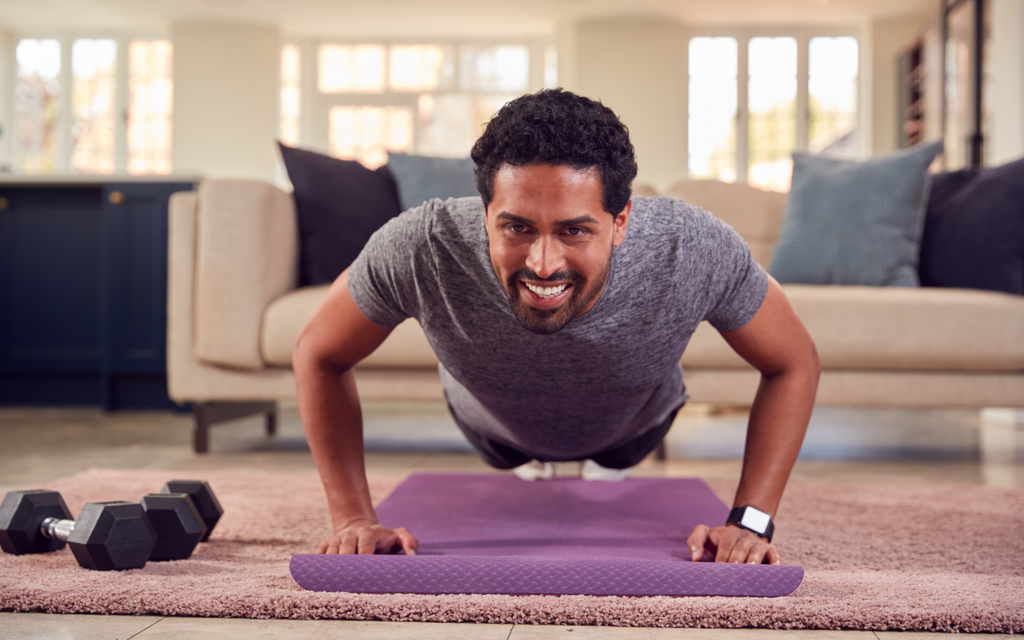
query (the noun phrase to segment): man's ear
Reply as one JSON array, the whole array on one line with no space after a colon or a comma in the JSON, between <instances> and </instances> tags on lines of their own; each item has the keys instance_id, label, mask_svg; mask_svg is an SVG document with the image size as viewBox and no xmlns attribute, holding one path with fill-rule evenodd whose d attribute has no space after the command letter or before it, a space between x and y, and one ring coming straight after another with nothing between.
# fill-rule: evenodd
<instances>
[{"instance_id":1,"label":"man's ear","mask_svg":"<svg viewBox=\"0 0 1024 640\"><path fill-rule=\"evenodd\" d=\"M622 211L615 218L613 224L613 247L618 247L624 241L628 227L628 223L633 201L630 199Z\"/></svg>"}]
</instances>

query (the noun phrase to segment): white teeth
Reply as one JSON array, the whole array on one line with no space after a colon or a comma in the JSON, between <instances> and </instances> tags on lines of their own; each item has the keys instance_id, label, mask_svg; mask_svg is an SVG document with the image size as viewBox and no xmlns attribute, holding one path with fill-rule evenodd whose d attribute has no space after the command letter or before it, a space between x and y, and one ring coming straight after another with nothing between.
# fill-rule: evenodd
<instances>
[{"instance_id":1,"label":"white teeth","mask_svg":"<svg viewBox=\"0 0 1024 640\"><path fill-rule=\"evenodd\" d=\"M524 282L525 286L540 297L545 299L553 297L563 292L566 288L568 284L563 284L556 287L538 287Z\"/></svg>"}]
</instances>

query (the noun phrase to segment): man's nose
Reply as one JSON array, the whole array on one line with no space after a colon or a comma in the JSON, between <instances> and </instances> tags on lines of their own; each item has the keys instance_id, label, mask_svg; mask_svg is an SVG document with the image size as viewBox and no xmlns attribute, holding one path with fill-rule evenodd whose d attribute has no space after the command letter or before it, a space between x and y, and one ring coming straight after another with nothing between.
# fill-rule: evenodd
<instances>
[{"instance_id":1,"label":"man's nose","mask_svg":"<svg viewBox=\"0 0 1024 640\"><path fill-rule=\"evenodd\" d=\"M526 262L526 267L535 272L539 278L547 278L564 267L564 258L560 244L557 240L547 235L542 235L532 244Z\"/></svg>"}]
</instances>

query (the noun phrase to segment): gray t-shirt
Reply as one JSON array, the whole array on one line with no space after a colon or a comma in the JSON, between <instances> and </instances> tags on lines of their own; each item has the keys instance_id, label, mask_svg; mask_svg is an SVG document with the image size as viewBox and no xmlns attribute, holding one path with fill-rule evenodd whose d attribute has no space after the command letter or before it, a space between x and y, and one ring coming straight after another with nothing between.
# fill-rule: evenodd
<instances>
[{"instance_id":1,"label":"gray t-shirt","mask_svg":"<svg viewBox=\"0 0 1024 640\"><path fill-rule=\"evenodd\" d=\"M441 376L448 401L460 425L540 459L582 459L625 443L661 423L687 399L679 361L692 333L703 319L722 332L741 328L755 315L765 297L769 280L735 230L705 211L676 199L635 197L625 240L613 252L610 275L604 292L590 312L573 319L556 333L544 335L527 331L518 320L491 264L481 198L468 197L443 201L435 199L400 215L375 233L351 267L348 280L352 298L368 319L381 326L395 326L410 316L418 319L441 363Z\"/></svg>"}]
</instances>

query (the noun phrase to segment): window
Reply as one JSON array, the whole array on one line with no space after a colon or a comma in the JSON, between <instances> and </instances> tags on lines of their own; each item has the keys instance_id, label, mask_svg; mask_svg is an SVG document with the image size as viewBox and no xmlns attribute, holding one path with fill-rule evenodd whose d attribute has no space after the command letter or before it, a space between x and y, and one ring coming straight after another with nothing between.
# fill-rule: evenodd
<instances>
[{"instance_id":1,"label":"window","mask_svg":"<svg viewBox=\"0 0 1024 640\"><path fill-rule=\"evenodd\" d=\"M57 165L57 153L58 123L60 115L59 95L61 88L61 45L58 40L48 39L44 40L21 40L16 47L17 68L14 107L14 141L13 158L15 169L27 174L39 174L52 173Z\"/></svg>"},{"instance_id":2,"label":"window","mask_svg":"<svg viewBox=\"0 0 1024 640\"><path fill-rule=\"evenodd\" d=\"M856 151L854 135L857 129L858 44L856 39L851 37L817 37L811 39L809 45L809 107L810 113L808 150L812 153L822 153L854 158Z\"/></svg>"},{"instance_id":3,"label":"window","mask_svg":"<svg viewBox=\"0 0 1024 640\"><path fill-rule=\"evenodd\" d=\"M792 156L796 143L797 46L795 38L760 38L751 38L748 45L748 159L747 182L753 186L779 191L788 191L792 167Z\"/></svg>"},{"instance_id":4,"label":"window","mask_svg":"<svg viewBox=\"0 0 1024 640\"><path fill-rule=\"evenodd\" d=\"M128 76L129 90L127 128L127 169L129 174L167 174L171 172L171 155L173 88L172 62L173 58L172 44L168 41L134 41L130 44Z\"/></svg>"},{"instance_id":5,"label":"window","mask_svg":"<svg viewBox=\"0 0 1024 640\"><path fill-rule=\"evenodd\" d=\"M737 96L737 42L735 38L692 38L689 47L689 173L692 178L715 179L730 182L737 180L736 158Z\"/></svg>"},{"instance_id":6,"label":"window","mask_svg":"<svg viewBox=\"0 0 1024 640\"><path fill-rule=\"evenodd\" d=\"M74 173L111 174L115 172L116 71L117 46L115 40L76 40L72 49L72 103L73 119L71 127L72 146L71 167Z\"/></svg>"},{"instance_id":7,"label":"window","mask_svg":"<svg viewBox=\"0 0 1024 640\"><path fill-rule=\"evenodd\" d=\"M171 169L171 106L172 102L171 45L168 41L136 41L121 43L114 39L21 39L16 46L16 81L14 100L12 167L17 174L49 174L67 172L82 174L112 174L120 172L135 174L169 173ZM118 85L119 47L127 46L127 86ZM61 55L70 48L70 68L63 68Z\"/></svg>"},{"instance_id":8,"label":"window","mask_svg":"<svg viewBox=\"0 0 1024 640\"><path fill-rule=\"evenodd\" d=\"M557 82L555 52L538 44L410 43L361 43L287 44L282 49L280 132L282 142L320 148L339 158L356 159L372 169L387 162L387 151L451 157L466 157L485 124L500 106L517 95ZM299 78L301 56L305 54L315 61L315 80L307 84ZM299 110L300 100L312 101L302 112L317 120L304 123ZM541 64L537 70L530 65L534 55ZM304 88L312 95L301 95Z\"/></svg>"},{"instance_id":9,"label":"window","mask_svg":"<svg viewBox=\"0 0 1024 640\"><path fill-rule=\"evenodd\" d=\"M851 158L857 155L858 39L843 35L810 37L802 33L791 36L698 36L689 42L689 96L688 167L691 178L745 182L763 189L787 191L791 181L793 151L802 151Z\"/></svg>"},{"instance_id":10,"label":"window","mask_svg":"<svg viewBox=\"0 0 1024 640\"><path fill-rule=\"evenodd\" d=\"M282 50L280 85L281 86L280 105L279 139L285 144L291 146L298 146L300 142L300 101L301 55L300 48L295 45L286 45Z\"/></svg>"}]
</instances>

